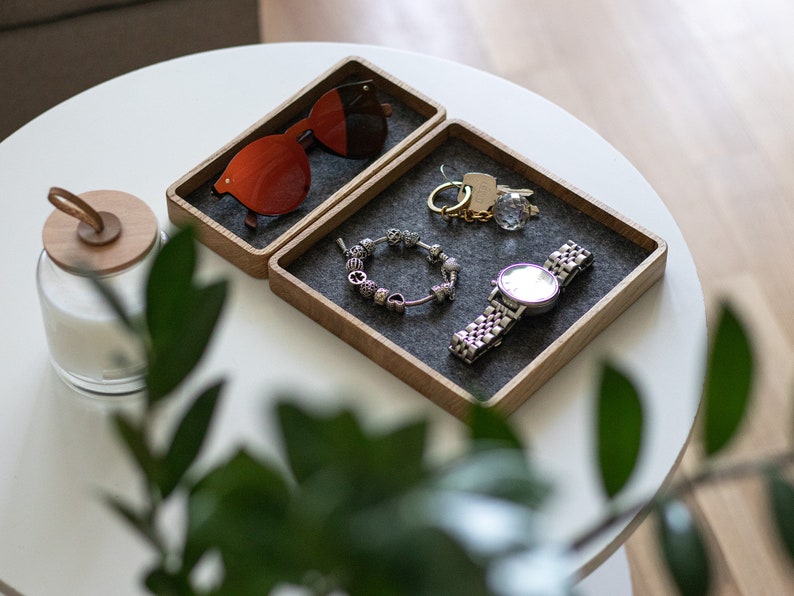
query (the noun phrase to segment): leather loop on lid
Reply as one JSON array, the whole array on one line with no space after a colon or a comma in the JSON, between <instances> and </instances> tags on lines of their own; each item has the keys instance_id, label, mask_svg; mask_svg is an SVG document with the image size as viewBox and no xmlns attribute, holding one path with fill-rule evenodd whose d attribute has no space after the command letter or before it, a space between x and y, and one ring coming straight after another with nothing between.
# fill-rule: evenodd
<instances>
[{"instance_id":1,"label":"leather loop on lid","mask_svg":"<svg viewBox=\"0 0 794 596\"><path fill-rule=\"evenodd\" d=\"M134 196L124 192L108 190L91 191L78 196L61 188L52 188L47 198L58 208L46 220L43 232L44 248L52 260L60 267L74 273L83 274L87 271L102 275L120 272L144 258L155 244L159 230L156 217L146 203Z\"/></svg>"},{"instance_id":2,"label":"leather loop on lid","mask_svg":"<svg viewBox=\"0 0 794 596\"><path fill-rule=\"evenodd\" d=\"M48 199L55 207L67 214L80 220L77 230L80 239L92 245L102 245L110 243L117 239L121 231L121 223L117 216L112 213L95 211L90 205L74 194L62 188L54 187L49 190Z\"/></svg>"},{"instance_id":3,"label":"leather loop on lid","mask_svg":"<svg viewBox=\"0 0 794 596\"><path fill-rule=\"evenodd\" d=\"M64 189L56 187L52 187L48 194L48 200L57 208L65 213L74 217L86 223L98 233L102 233L104 226L101 216L88 204L80 198L72 193Z\"/></svg>"}]
</instances>

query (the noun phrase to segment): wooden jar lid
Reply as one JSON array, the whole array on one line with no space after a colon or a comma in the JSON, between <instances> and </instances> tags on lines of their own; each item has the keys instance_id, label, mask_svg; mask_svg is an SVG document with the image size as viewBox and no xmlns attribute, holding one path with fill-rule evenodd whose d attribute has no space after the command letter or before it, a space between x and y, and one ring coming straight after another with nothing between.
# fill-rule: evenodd
<instances>
[{"instance_id":1,"label":"wooden jar lid","mask_svg":"<svg viewBox=\"0 0 794 596\"><path fill-rule=\"evenodd\" d=\"M43 231L43 244L48 256L60 267L73 273L82 273L88 270L101 276L122 271L143 259L154 246L159 231L157 219L147 204L133 195L119 191L107 190L90 191L77 196L62 189L54 188L50 192L50 200L57 208L46 220ZM95 220L98 215L101 219L101 223ZM101 231L96 231L97 224Z\"/></svg>"}]
</instances>

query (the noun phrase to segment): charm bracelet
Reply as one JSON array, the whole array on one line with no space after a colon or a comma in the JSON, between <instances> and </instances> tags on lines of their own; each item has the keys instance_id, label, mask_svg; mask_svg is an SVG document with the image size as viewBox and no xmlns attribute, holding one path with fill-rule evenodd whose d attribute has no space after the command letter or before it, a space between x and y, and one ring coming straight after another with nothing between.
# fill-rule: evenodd
<instances>
[{"instance_id":1,"label":"charm bracelet","mask_svg":"<svg viewBox=\"0 0 794 596\"><path fill-rule=\"evenodd\" d=\"M421 241L418 233L407 230L403 231L391 227L384 236L374 240L366 237L348 249L340 237L336 241L345 256L348 283L356 287L364 298L373 300L375 304L399 313L404 313L406 308L420 305L433 301L438 304L455 299L455 287L461 267L456 259L445 254L438 244L429 245ZM385 242L392 246L403 244L406 248L419 247L427 251L426 260L432 264L441 263L442 283L432 286L428 295L415 300L406 300L402 294L381 286L373 280L369 278L364 270L364 261L372 255L378 245Z\"/></svg>"}]
</instances>

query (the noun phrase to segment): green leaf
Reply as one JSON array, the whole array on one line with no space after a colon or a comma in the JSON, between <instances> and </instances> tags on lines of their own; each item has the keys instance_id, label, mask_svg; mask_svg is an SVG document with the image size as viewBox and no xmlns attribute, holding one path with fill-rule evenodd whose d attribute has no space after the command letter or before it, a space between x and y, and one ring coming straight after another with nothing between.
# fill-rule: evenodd
<instances>
[{"instance_id":1,"label":"green leaf","mask_svg":"<svg viewBox=\"0 0 794 596\"><path fill-rule=\"evenodd\" d=\"M136 511L129 505L122 502L110 495L105 495L104 500L105 504L124 520L145 539L153 546L155 550L160 548L157 538L155 534L155 530L147 519L145 515Z\"/></svg>"},{"instance_id":2,"label":"green leaf","mask_svg":"<svg viewBox=\"0 0 794 596\"><path fill-rule=\"evenodd\" d=\"M773 514L778 535L790 559L794 564L794 486L789 482L776 470L771 470L766 476L767 492L771 510Z\"/></svg>"},{"instance_id":3,"label":"green leaf","mask_svg":"<svg viewBox=\"0 0 794 596\"><path fill-rule=\"evenodd\" d=\"M142 430L133 424L130 418L124 415L119 414L114 417L115 426L127 449L134 459L144 476L151 482L155 482L159 475L159 464L146 443L145 437Z\"/></svg>"},{"instance_id":4,"label":"green leaf","mask_svg":"<svg viewBox=\"0 0 794 596\"><path fill-rule=\"evenodd\" d=\"M362 454L366 454L370 444L365 438L363 430L351 412L345 410L329 415L314 414L290 403L280 403L277 407L277 413L289 462L296 479L300 484L320 470L360 459Z\"/></svg>"},{"instance_id":5,"label":"green leaf","mask_svg":"<svg viewBox=\"0 0 794 596\"><path fill-rule=\"evenodd\" d=\"M686 506L681 501L669 501L659 506L659 541L665 561L675 583L682 596L704 596L708 594L711 583L711 565L705 545L699 530Z\"/></svg>"},{"instance_id":6,"label":"green leaf","mask_svg":"<svg viewBox=\"0 0 794 596\"><path fill-rule=\"evenodd\" d=\"M612 498L622 490L630 477L636 465L641 445L643 432L643 412L638 393L630 380L615 368L607 364L603 368L598 398L598 416L597 423L598 457L602 484L607 495Z\"/></svg>"},{"instance_id":7,"label":"green leaf","mask_svg":"<svg viewBox=\"0 0 794 596\"><path fill-rule=\"evenodd\" d=\"M494 408L474 405L471 410L469 420L470 437L474 443L474 447L478 449L489 448L505 449L504 448L524 449L522 442L507 421L507 417L503 415Z\"/></svg>"},{"instance_id":8,"label":"green leaf","mask_svg":"<svg viewBox=\"0 0 794 596\"><path fill-rule=\"evenodd\" d=\"M378 459L388 462L418 469L422 468L425 451L428 428L428 420L419 420L395 429L377 438Z\"/></svg>"},{"instance_id":9,"label":"green leaf","mask_svg":"<svg viewBox=\"0 0 794 596\"><path fill-rule=\"evenodd\" d=\"M425 474L424 460L428 427L427 420L410 423L379 436L370 437L371 445L366 461L374 480L380 483L384 495L399 491L422 481Z\"/></svg>"},{"instance_id":10,"label":"green leaf","mask_svg":"<svg viewBox=\"0 0 794 596\"><path fill-rule=\"evenodd\" d=\"M427 430L426 422L410 423L391 431L367 431L352 412L344 410L328 414L317 414L288 403L283 402L278 405L277 413L290 466L298 483L325 502L317 507L331 507L335 504L350 509L373 505L398 495L423 481L427 472L423 462ZM329 478L334 478L331 489L317 488Z\"/></svg>"},{"instance_id":11,"label":"green leaf","mask_svg":"<svg viewBox=\"0 0 794 596\"><path fill-rule=\"evenodd\" d=\"M198 455L202 447L213 416L220 393L223 387L223 380L213 385L201 393L195 400L180 422L175 432L168 450L164 458L164 478L160 486L163 499L171 493Z\"/></svg>"},{"instance_id":12,"label":"green leaf","mask_svg":"<svg viewBox=\"0 0 794 596\"><path fill-rule=\"evenodd\" d=\"M146 289L146 320L150 336L154 344L171 344L170 336L174 327L173 322L181 317L188 297L193 288L192 284L197 258L193 234L191 228L184 228L173 235L156 256L149 274Z\"/></svg>"},{"instance_id":13,"label":"green leaf","mask_svg":"<svg viewBox=\"0 0 794 596\"><path fill-rule=\"evenodd\" d=\"M211 470L195 484L189 497L189 526L195 535L205 537L212 544L220 545L227 539L232 542L245 542L249 537L236 534L238 530L227 524L226 516L237 519L256 512L268 519L282 519L291 499L291 491L283 472L269 464L256 459L245 449L240 449L227 460ZM270 531L266 523L258 533L267 536ZM249 530L256 526L248 526L246 534L255 534Z\"/></svg>"},{"instance_id":14,"label":"green leaf","mask_svg":"<svg viewBox=\"0 0 794 596\"><path fill-rule=\"evenodd\" d=\"M241 449L225 462L220 464L196 483L189 496L187 532L183 557L183 566L191 568L206 551L217 548L223 559L227 572L233 575L249 574L255 570L260 570L263 577L283 565L283 574L290 573L290 563L284 552L285 545L290 543L292 534L285 525L289 519L289 508L292 496L282 471L254 458L248 451ZM262 584L261 593L268 593L268 584ZM271 577L272 585L279 578Z\"/></svg>"},{"instance_id":15,"label":"green leaf","mask_svg":"<svg viewBox=\"0 0 794 596\"><path fill-rule=\"evenodd\" d=\"M221 313L227 292L227 282L223 280L192 291L187 296L178 317L171 321L172 329L165 343L155 343L150 359L147 377L147 386L150 402L157 402L175 389L193 370L204 355Z\"/></svg>"},{"instance_id":16,"label":"green leaf","mask_svg":"<svg viewBox=\"0 0 794 596\"><path fill-rule=\"evenodd\" d=\"M531 509L538 509L550 493L551 486L536 474L531 466L531 462L521 450L506 448L481 450L469 453L448 465L444 471L438 475L436 486L444 490L458 491L477 494L502 499L525 506Z\"/></svg>"},{"instance_id":17,"label":"green leaf","mask_svg":"<svg viewBox=\"0 0 794 596\"><path fill-rule=\"evenodd\" d=\"M353 594L402 595L430 595L449 594L475 596L491 594L487 584L485 565L478 564L459 542L440 530L428 527L413 527L394 532L387 544L372 545L371 540L364 545L363 559L352 569L348 580L338 592Z\"/></svg>"},{"instance_id":18,"label":"green leaf","mask_svg":"<svg viewBox=\"0 0 794 596\"><path fill-rule=\"evenodd\" d=\"M146 587L151 593L160 596L190 596L195 593L187 577L167 571L159 565L148 572L145 578L144 583Z\"/></svg>"},{"instance_id":19,"label":"green leaf","mask_svg":"<svg viewBox=\"0 0 794 596\"><path fill-rule=\"evenodd\" d=\"M703 438L705 453L710 456L715 454L731 440L744 416L750 399L754 365L752 351L749 341L740 321L729 307L724 305L712 343L704 393L703 416Z\"/></svg>"}]
</instances>

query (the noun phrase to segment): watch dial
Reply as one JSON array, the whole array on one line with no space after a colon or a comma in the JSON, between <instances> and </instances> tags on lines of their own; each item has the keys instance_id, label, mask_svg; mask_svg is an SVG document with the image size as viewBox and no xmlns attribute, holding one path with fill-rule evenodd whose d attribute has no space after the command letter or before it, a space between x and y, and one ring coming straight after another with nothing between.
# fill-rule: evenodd
<instances>
[{"instance_id":1,"label":"watch dial","mask_svg":"<svg viewBox=\"0 0 794 596\"><path fill-rule=\"evenodd\" d=\"M542 304L554 299L560 290L556 277L546 269L538 265L530 264L514 264L501 271L498 282L499 288L510 298L518 302L529 305Z\"/></svg>"}]
</instances>

